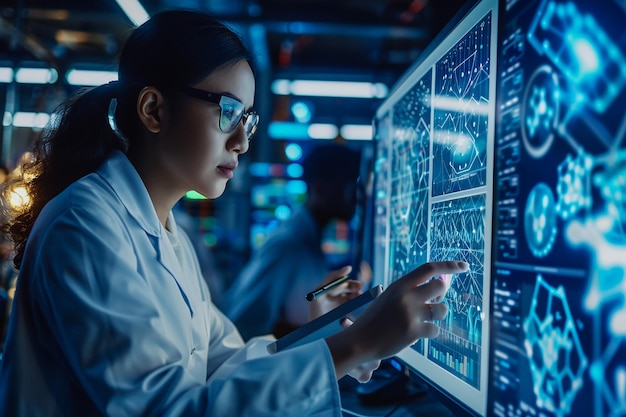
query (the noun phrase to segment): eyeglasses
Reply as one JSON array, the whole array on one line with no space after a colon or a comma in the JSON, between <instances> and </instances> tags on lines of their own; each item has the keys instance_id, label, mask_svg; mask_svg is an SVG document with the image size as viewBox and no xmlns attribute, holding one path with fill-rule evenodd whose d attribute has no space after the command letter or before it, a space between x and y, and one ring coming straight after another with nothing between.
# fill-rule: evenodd
<instances>
[{"instance_id":1,"label":"eyeglasses","mask_svg":"<svg viewBox=\"0 0 626 417\"><path fill-rule=\"evenodd\" d=\"M181 91L188 96L196 98L212 103L217 104L220 108L220 115L219 126L221 131L225 133L232 133L237 127L241 120L243 120L243 125L246 136L249 140L253 136L257 128L259 120L259 116L255 111L246 112L243 103L231 97L225 95L214 93L191 87L184 87Z\"/></svg>"}]
</instances>

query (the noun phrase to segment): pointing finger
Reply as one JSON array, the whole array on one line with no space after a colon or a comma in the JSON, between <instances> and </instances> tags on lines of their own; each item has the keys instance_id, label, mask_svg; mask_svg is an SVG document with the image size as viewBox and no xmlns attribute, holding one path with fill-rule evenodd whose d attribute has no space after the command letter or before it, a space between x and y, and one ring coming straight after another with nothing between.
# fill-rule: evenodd
<instances>
[{"instance_id":1,"label":"pointing finger","mask_svg":"<svg viewBox=\"0 0 626 417\"><path fill-rule=\"evenodd\" d=\"M464 272L469 269L469 263L462 261L442 261L440 262L428 262L413 270L396 282L403 281L412 286L417 286L426 282L433 277L444 274L454 274Z\"/></svg>"}]
</instances>

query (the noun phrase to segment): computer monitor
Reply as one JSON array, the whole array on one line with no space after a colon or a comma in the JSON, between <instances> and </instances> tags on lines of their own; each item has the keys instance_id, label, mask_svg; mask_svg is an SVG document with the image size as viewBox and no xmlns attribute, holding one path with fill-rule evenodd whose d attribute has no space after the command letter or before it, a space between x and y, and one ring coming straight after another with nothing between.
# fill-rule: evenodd
<instances>
[{"instance_id":1,"label":"computer monitor","mask_svg":"<svg viewBox=\"0 0 626 417\"><path fill-rule=\"evenodd\" d=\"M470 264L470 270L455 277L444 300L450 310L446 319L440 322L441 331L437 338L421 340L396 356L410 368L470 414L484 414L487 406L489 335L489 315L494 157L498 0L484 0L468 3L400 80L378 109L373 120L375 153L373 204L373 237L372 264L374 284L388 285L426 261L463 260Z\"/></svg>"},{"instance_id":2,"label":"computer monitor","mask_svg":"<svg viewBox=\"0 0 626 417\"><path fill-rule=\"evenodd\" d=\"M506 0L500 10L501 25L497 81L498 95L496 138L496 176L494 262L492 270L492 291L491 364L488 409L488 416L626 416L626 2L622 0Z\"/></svg>"}]
</instances>

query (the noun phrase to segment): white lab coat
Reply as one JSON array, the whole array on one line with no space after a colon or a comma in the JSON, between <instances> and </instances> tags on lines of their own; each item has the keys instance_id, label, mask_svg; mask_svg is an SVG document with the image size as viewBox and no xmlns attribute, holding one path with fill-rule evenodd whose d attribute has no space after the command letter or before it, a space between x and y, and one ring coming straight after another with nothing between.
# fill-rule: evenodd
<instances>
[{"instance_id":1,"label":"white lab coat","mask_svg":"<svg viewBox=\"0 0 626 417\"><path fill-rule=\"evenodd\" d=\"M331 357L326 345L322 340L271 356L265 352L266 341L258 338L245 345L235 327L213 304L188 238L177 230L171 215L168 221L169 233L159 222L146 189L134 168L123 153L116 151L98 171L77 181L48 204L37 220L26 249L0 372L0 416L24 417L53 416L305 416L341 416L340 400Z\"/></svg>"}]
</instances>

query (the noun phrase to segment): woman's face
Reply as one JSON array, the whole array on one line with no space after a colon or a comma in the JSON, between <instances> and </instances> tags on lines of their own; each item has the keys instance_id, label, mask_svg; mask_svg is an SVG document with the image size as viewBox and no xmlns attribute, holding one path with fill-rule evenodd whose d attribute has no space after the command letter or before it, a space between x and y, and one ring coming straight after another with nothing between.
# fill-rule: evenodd
<instances>
[{"instance_id":1,"label":"woman's face","mask_svg":"<svg viewBox=\"0 0 626 417\"><path fill-rule=\"evenodd\" d=\"M170 119L170 123L163 123L160 136L166 140L160 140L159 153L160 165L166 170L167 177L180 192L194 190L209 198L219 197L224 191L228 180L233 177L238 161L239 156L247 151L250 146L241 121L232 133L224 133L220 128L220 107L216 104L192 97L182 95L175 101L177 108L166 112ZM208 76L200 82L190 87L213 93L229 96L243 103L246 111L250 111L253 104L255 91L255 80L251 69L247 61L241 61L233 66L227 67Z\"/></svg>"}]
</instances>

